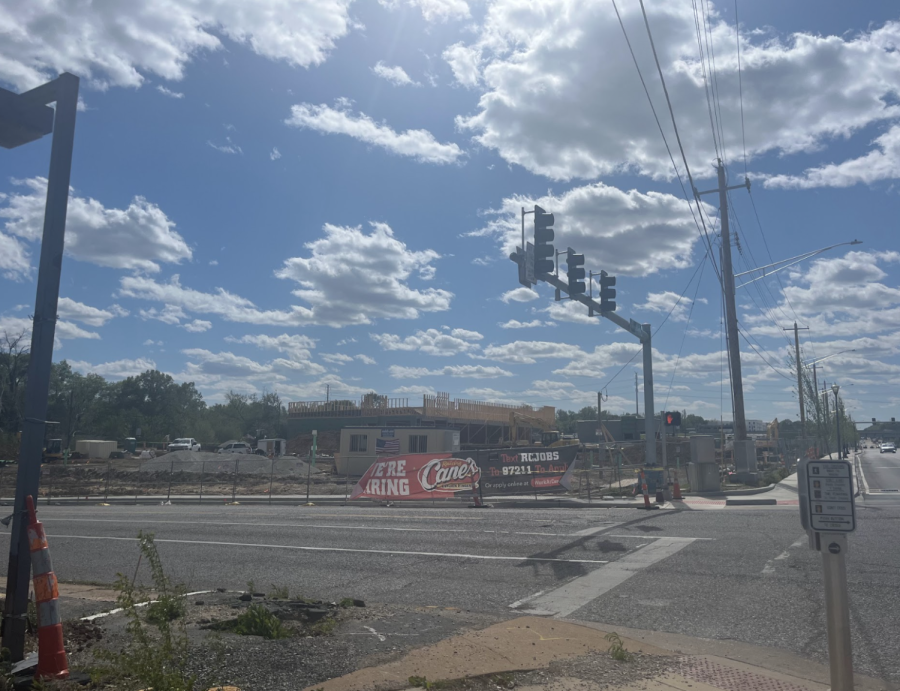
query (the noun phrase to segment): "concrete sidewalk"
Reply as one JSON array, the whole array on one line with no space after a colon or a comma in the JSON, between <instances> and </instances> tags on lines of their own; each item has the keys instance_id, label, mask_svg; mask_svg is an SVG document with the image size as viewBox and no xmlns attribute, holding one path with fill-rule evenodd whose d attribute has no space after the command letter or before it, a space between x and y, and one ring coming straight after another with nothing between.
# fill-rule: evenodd
<instances>
[{"instance_id":1,"label":"concrete sidewalk","mask_svg":"<svg viewBox=\"0 0 900 691\"><path fill-rule=\"evenodd\" d=\"M433 682L548 669L552 663L561 664L591 658L601 663L596 674L559 675L558 670L536 685L516 685L522 691L599 691L604 688L627 691L828 691L830 685L828 668L784 651L735 642L700 639L679 635L561 620L526 616L449 638L436 644L413 650L398 660L363 669L309 688L325 691L371 691L409 688L411 676ZM620 634L626 651L639 654L640 663L611 662L606 634L613 632ZM884 691L889 685L857 674L854 687L859 691Z\"/></svg>"}]
</instances>

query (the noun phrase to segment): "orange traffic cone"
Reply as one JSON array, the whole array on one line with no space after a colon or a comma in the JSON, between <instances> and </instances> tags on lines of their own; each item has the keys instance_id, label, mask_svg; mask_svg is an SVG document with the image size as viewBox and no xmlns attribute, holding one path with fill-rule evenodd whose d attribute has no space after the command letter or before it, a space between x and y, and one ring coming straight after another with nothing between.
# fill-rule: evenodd
<instances>
[{"instance_id":1,"label":"orange traffic cone","mask_svg":"<svg viewBox=\"0 0 900 691\"><path fill-rule=\"evenodd\" d=\"M673 498L676 500L682 500L683 498L681 492L678 476L677 469L674 474L674 483Z\"/></svg>"},{"instance_id":2,"label":"orange traffic cone","mask_svg":"<svg viewBox=\"0 0 900 691\"><path fill-rule=\"evenodd\" d=\"M69 678L68 664L63 639L63 633L59 611L57 579L52 567L47 539L42 524L37 520L33 497L27 496L26 500L28 515L27 533L30 551L33 576L33 584L38 614L38 662L36 674L37 679L45 680L49 679L62 680Z\"/></svg>"},{"instance_id":3,"label":"orange traffic cone","mask_svg":"<svg viewBox=\"0 0 900 691\"><path fill-rule=\"evenodd\" d=\"M651 507L648 488L644 471L642 470L640 473L641 481L641 485L644 501L644 509L650 509Z\"/></svg>"}]
</instances>

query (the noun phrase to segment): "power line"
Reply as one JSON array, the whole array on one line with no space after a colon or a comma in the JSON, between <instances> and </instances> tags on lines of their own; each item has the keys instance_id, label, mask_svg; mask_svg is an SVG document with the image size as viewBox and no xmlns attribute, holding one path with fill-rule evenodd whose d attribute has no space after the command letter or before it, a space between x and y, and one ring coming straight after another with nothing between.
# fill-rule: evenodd
<instances>
[{"instance_id":1,"label":"power line","mask_svg":"<svg viewBox=\"0 0 900 691\"><path fill-rule=\"evenodd\" d=\"M672 376L670 380L663 409L666 409L676 373L686 338L688 328L691 322L692 315L700 285L702 278L702 271L698 280L692 300L690 308L678 353L673 368Z\"/></svg>"},{"instance_id":2,"label":"power line","mask_svg":"<svg viewBox=\"0 0 900 691\"><path fill-rule=\"evenodd\" d=\"M639 0L644 21L658 73L660 78L674 130L676 139L691 187L695 194L695 202L703 225L703 229L711 259L720 283L724 287L723 279L715 263L715 259L712 251L712 245L707 232L699 199L696 194L696 188L689 167L678 129L673 109L653 38L643 0Z\"/></svg>"},{"instance_id":3,"label":"power line","mask_svg":"<svg viewBox=\"0 0 900 691\"><path fill-rule=\"evenodd\" d=\"M699 16L697 5L697 0L692 0L692 4L694 15L695 30L696 34L701 67L701 72L703 76L708 112L713 138L713 142L717 157L721 157L719 151L716 128L714 120L709 80L707 78L707 69L701 37L701 32Z\"/></svg>"},{"instance_id":4,"label":"power line","mask_svg":"<svg viewBox=\"0 0 900 691\"><path fill-rule=\"evenodd\" d=\"M712 252L712 246L704 223L701 229L701 224L703 220L702 209L698 201L697 205L701 223L698 222L691 202L691 198L688 194L669 145L648 89L646 82L643 76L615 0L611 0L638 75L669 157L695 224L701 236L701 240L705 240L708 255L711 259L716 274L721 284L722 280ZM682 157L685 163L686 171L693 191L694 187L682 148ZM676 138L678 133L676 128Z\"/></svg>"},{"instance_id":5,"label":"power line","mask_svg":"<svg viewBox=\"0 0 900 691\"><path fill-rule=\"evenodd\" d=\"M671 308L664 319L652 334L651 341L664 325L685 296L686 293L698 272L704 265L710 255L705 255L702 261L698 265L678 299ZM638 354L642 352L642 349L636 351L632 357L617 371L615 375L604 384L601 389L606 389L633 361Z\"/></svg>"},{"instance_id":6,"label":"power line","mask_svg":"<svg viewBox=\"0 0 900 691\"><path fill-rule=\"evenodd\" d=\"M737 0L734 0L735 24L736 33L737 55L738 68L739 88L740 109L741 119L741 128L745 177L747 176L747 159L744 120L744 115L742 93L742 76L740 46L740 35L738 13Z\"/></svg>"}]
</instances>

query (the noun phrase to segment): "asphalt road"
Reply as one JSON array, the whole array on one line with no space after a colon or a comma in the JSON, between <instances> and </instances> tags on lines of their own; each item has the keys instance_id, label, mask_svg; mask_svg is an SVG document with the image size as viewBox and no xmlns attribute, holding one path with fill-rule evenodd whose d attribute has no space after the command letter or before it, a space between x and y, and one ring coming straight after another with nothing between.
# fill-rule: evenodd
<instances>
[{"instance_id":1,"label":"asphalt road","mask_svg":"<svg viewBox=\"0 0 900 691\"><path fill-rule=\"evenodd\" d=\"M865 478L871 490L900 490L900 453L881 453L878 448L866 448L862 450L861 465Z\"/></svg>"},{"instance_id":2,"label":"asphalt road","mask_svg":"<svg viewBox=\"0 0 900 691\"><path fill-rule=\"evenodd\" d=\"M117 572L133 574L139 553L134 538L140 529L154 532L164 564L192 589L243 589L251 579L259 590L288 586L291 594L334 600L349 596L375 602L445 607L495 614L529 612L720 639L731 639L788 649L823 663L827 661L821 557L808 549L795 506L757 507L708 511L585 509L482 510L362 507L226 506L82 506L41 506L56 571L62 581L112 582ZM896 597L900 559L900 502L873 504L859 500L858 532L851 536L848 564L855 664L858 671L900 683L900 598Z\"/></svg>"}]
</instances>

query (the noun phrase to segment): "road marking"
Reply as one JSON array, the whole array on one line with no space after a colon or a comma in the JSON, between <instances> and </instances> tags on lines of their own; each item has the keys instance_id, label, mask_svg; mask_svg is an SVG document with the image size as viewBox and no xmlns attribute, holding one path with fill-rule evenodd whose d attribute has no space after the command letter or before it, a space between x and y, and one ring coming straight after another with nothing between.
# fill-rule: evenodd
<instances>
[{"instance_id":1,"label":"road marking","mask_svg":"<svg viewBox=\"0 0 900 691\"><path fill-rule=\"evenodd\" d=\"M283 549L302 551L380 554L410 556L420 556L443 557L509 561L528 561L562 563L599 564L608 564L608 560L569 559L521 556L483 555L454 553L417 552L411 551L389 550L374 550L351 548L303 546L276 544L239 543L233 542L171 539L154 538L154 543L163 543L236 547ZM67 539L122 541L137 542L137 538L106 536L88 536L60 535L52 534L52 540Z\"/></svg>"},{"instance_id":2,"label":"road marking","mask_svg":"<svg viewBox=\"0 0 900 691\"><path fill-rule=\"evenodd\" d=\"M607 534L603 537L624 538L631 538L651 540L663 539L661 536L629 534L627 535ZM716 538L684 537L665 536L665 539L675 541L683 541L687 542L700 541L716 541Z\"/></svg>"},{"instance_id":3,"label":"road marking","mask_svg":"<svg viewBox=\"0 0 900 691\"><path fill-rule=\"evenodd\" d=\"M42 522L49 523L57 520L69 523L75 522L96 523L135 524L145 525L149 523L155 524L224 526L309 528L411 532L475 533L533 536L572 537L589 535L602 530L611 529L622 523L611 523L607 526L587 529L592 532L579 531L574 533L529 532L497 530L477 530L457 528L426 528L375 526L359 526L340 524L251 522L225 521L169 520L148 520L93 518L72 518L57 516L42 516Z\"/></svg>"},{"instance_id":4,"label":"road marking","mask_svg":"<svg viewBox=\"0 0 900 691\"><path fill-rule=\"evenodd\" d=\"M789 550L800 547L808 541L808 537L803 535L790 545L787 550L784 551L772 559L767 561L761 573L766 576L772 576L775 572L775 562L787 559L790 555Z\"/></svg>"},{"instance_id":5,"label":"road marking","mask_svg":"<svg viewBox=\"0 0 900 691\"><path fill-rule=\"evenodd\" d=\"M560 587L550 591L536 594L523 601L529 603L529 612L553 615L557 617L566 617L629 579L641 570L674 554L688 546L692 541L658 538L655 542L643 546L639 549L571 581Z\"/></svg>"},{"instance_id":6,"label":"road marking","mask_svg":"<svg viewBox=\"0 0 900 691\"><path fill-rule=\"evenodd\" d=\"M87 621L89 622L124 611L124 608L116 608L111 610L87 616L81 618L81 621ZM207 590L203 590L186 593L183 597L185 599L194 596L212 593L215 591ZM157 600L152 600L133 604L135 608L148 606L157 602Z\"/></svg>"},{"instance_id":7,"label":"road marking","mask_svg":"<svg viewBox=\"0 0 900 691\"><path fill-rule=\"evenodd\" d=\"M571 535L574 536L590 536L602 531L608 530L623 524L623 522L607 522L607 523L577 531Z\"/></svg>"}]
</instances>

